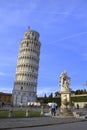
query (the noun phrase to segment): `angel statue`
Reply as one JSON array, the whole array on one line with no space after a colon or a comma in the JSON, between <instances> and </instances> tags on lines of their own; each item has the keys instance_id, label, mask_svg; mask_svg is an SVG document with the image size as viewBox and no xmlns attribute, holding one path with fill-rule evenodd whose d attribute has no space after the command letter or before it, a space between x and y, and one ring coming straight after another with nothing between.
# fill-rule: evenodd
<instances>
[{"instance_id":1,"label":"angel statue","mask_svg":"<svg viewBox=\"0 0 87 130\"><path fill-rule=\"evenodd\" d=\"M63 71L60 76L60 81L59 82L61 87L68 88L69 88L70 82L70 77L67 76L67 72L65 71Z\"/></svg>"}]
</instances>

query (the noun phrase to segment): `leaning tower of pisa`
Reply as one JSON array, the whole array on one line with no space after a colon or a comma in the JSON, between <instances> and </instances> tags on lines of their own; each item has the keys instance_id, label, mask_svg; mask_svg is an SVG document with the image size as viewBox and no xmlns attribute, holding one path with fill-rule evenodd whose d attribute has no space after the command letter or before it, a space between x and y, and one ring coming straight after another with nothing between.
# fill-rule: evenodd
<instances>
[{"instance_id":1,"label":"leaning tower of pisa","mask_svg":"<svg viewBox=\"0 0 87 130\"><path fill-rule=\"evenodd\" d=\"M21 39L20 45L20 49L19 51L17 64L15 78L14 82L14 86L12 94L13 100L13 105L16 106L20 104L20 103L24 106L25 106L29 103L27 102L32 102L36 101L37 89L38 70L39 68L39 61L40 49L41 43L39 41L39 36L40 36L38 32L32 30L28 30L24 33L24 37L22 41Z\"/></svg>"}]
</instances>

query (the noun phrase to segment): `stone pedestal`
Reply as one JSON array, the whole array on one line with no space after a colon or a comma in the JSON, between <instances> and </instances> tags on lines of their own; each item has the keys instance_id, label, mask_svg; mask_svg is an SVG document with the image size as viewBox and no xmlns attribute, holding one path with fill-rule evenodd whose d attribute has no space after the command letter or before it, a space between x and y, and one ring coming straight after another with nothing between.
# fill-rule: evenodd
<instances>
[{"instance_id":1,"label":"stone pedestal","mask_svg":"<svg viewBox=\"0 0 87 130\"><path fill-rule=\"evenodd\" d=\"M61 73L60 77L60 81L61 91L60 90L61 98L61 103L60 112L57 114L63 117L68 117L73 116L73 115L71 111L71 98L70 100L71 96L71 91L69 87L70 85L70 77L68 76L66 71L65 71Z\"/></svg>"},{"instance_id":2,"label":"stone pedestal","mask_svg":"<svg viewBox=\"0 0 87 130\"><path fill-rule=\"evenodd\" d=\"M60 114L59 112L60 115L65 117L68 116L73 116L72 112L71 111L71 102L70 98L71 96L71 92L69 88L65 89L66 88L62 88L60 94L61 92L61 101Z\"/></svg>"}]
</instances>

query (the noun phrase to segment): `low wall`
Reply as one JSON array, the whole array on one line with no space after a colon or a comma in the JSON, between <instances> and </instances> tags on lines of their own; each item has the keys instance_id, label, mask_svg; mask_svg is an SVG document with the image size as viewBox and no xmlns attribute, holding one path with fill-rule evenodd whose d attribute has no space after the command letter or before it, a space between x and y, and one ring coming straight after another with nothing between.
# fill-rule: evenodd
<instances>
[{"instance_id":1,"label":"low wall","mask_svg":"<svg viewBox=\"0 0 87 130\"><path fill-rule=\"evenodd\" d=\"M74 102L75 109L76 107L77 109L77 105L79 105L79 108L87 108L87 102Z\"/></svg>"}]
</instances>

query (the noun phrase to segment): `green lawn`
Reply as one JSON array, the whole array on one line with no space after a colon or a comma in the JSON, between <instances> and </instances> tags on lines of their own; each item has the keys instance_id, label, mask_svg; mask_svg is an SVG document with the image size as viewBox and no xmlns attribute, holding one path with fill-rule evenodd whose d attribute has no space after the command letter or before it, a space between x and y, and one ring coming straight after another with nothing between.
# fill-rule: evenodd
<instances>
[{"instance_id":1,"label":"green lawn","mask_svg":"<svg viewBox=\"0 0 87 130\"><path fill-rule=\"evenodd\" d=\"M8 111L0 111L0 118L4 118L8 117Z\"/></svg>"},{"instance_id":2,"label":"green lawn","mask_svg":"<svg viewBox=\"0 0 87 130\"><path fill-rule=\"evenodd\" d=\"M14 111L13 113L13 117L26 117L26 111L22 110L17 110L19 111ZM29 117L36 117L40 116L40 112L38 111L30 111L29 113ZM9 114L9 111L0 111L0 118L8 118Z\"/></svg>"}]
</instances>

